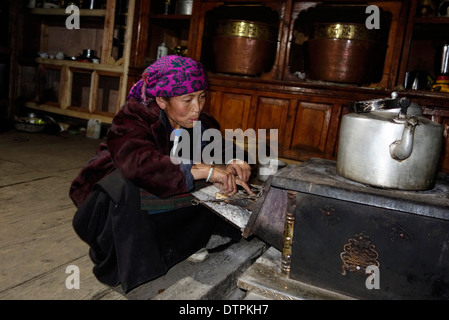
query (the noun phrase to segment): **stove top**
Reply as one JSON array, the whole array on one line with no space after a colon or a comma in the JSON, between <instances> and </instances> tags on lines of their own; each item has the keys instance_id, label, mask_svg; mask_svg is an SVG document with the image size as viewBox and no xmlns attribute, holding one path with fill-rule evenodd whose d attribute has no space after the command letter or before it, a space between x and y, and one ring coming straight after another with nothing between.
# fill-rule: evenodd
<instances>
[{"instance_id":1,"label":"stove top","mask_svg":"<svg viewBox=\"0 0 449 320\"><path fill-rule=\"evenodd\" d=\"M270 186L307 193L353 202L359 203L406 212L449 220L449 174L439 173L436 184L433 189L422 191L408 191L392 189L385 189L369 186L344 178L337 174L336 169L336 162L331 160L312 158L299 165L290 165L278 171L273 178Z\"/></svg>"}]
</instances>

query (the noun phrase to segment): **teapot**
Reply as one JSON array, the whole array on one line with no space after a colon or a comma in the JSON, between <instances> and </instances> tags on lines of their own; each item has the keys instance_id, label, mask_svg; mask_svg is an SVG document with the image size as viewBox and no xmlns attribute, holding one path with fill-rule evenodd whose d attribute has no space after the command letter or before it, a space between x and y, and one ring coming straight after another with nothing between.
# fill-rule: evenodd
<instances>
[{"instance_id":1,"label":"teapot","mask_svg":"<svg viewBox=\"0 0 449 320\"><path fill-rule=\"evenodd\" d=\"M413 103L406 97L396 99L396 103L390 103L391 109L368 108L358 109L343 116L339 138L337 160L337 173L341 176L371 186L404 190L427 190L433 188L438 172L438 166L443 143L443 126L423 116L421 107L417 103ZM362 106L367 104L363 101Z\"/></svg>"}]
</instances>

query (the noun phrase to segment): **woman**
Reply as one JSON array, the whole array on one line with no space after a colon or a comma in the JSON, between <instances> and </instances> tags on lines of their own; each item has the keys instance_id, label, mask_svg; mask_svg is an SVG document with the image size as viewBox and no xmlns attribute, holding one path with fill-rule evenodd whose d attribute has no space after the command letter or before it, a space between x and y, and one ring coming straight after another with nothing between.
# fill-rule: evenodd
<instances>
[{"instance_id":1,"label":"woman","mask_svg":"<svg viewBox=\"0 0 449 320\"><path fill-rule=\"evenodd\" d=\"M235 150L222 150L221 154L228 157L222 166L192 161L197 142L202 151L207 143L194 137L194 131L202 133L209 129L220 129L217 121L202 111L206 101L207 80L205 72L201 64L189 58L177 56L164 56L145 70L141 79L132 87L125 104L116 115L108 132L106 142L101 144L96 154L73 181L70 190L70 197L78 208L73 220L75 232L90 245L90 256L94 264L93 272L101 282L114 286L121 284L125 293L141 284L164 274L169 268L193 254L206 245L213 234L228 237L238 242L241 232L202 206L191 206L191 192L212 182L224 195L233 196L240 185L251 194L247 181L251 174L251 168L246 161L234 159ZM177 147L183 144L185 138L188 143L190 152L179 153Z\"/></svg>"}]
</instances>

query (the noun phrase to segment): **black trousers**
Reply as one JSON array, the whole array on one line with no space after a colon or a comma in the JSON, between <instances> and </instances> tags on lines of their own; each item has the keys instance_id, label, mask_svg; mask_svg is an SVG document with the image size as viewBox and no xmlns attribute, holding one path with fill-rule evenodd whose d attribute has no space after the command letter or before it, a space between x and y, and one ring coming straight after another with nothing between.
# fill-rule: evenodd
<instances>
[{"instance_id":1,"label":"black trousers","mask_svg":"<svg viewBox=\"0 0 449 320\"><path fill-rule=\"evenodd\" d=\"M149 214L148 221L151 226L154 237L162 257L167 266L171 266L185 259L206 245L212 234L216 234L229 237L236 241L240 239L241 232L220 217L203 206L199 205L157 214Z\"/></svg>"},{"instance_id":2,"label":"black trousers","mask_svg":"<svg viewBox=\"0 0 449 320\"><path fill-rule=\"evenodd\" d=\"M98 280L108 285L115 286L121 284L123 290L127 292L140 285L163 275L172 267L206 245L212 234L226 236L238 241L242 235L240 231L204 206L193 206L162 213L152 214L140 210L140 190L127 180L121 177L117 170L98 182L94 190L76 212L73 221L74 231L90 246L89 253L90 257L94 264L93 271Z\"/></svg>"}]
</instances>

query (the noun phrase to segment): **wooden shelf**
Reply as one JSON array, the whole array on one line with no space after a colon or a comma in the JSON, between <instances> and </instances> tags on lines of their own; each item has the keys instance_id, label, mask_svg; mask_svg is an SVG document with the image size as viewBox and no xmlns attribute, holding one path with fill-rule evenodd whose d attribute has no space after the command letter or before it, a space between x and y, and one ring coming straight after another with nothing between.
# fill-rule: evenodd
<instances>
[{"instance_id":1,"label":"wooden shelf","mask_svg":"<svg viewBox=\"0 0 449 320\"><path fill-rule=\"evenodd\" d=\"M117 13L117 0L106 0L106 9L80 9L80 19L84 20L83 25L79 30L67 31L64 21L73 12L64 8L52 9L41 8L18 10L17 26L22 37L17 40L21 51L17 59L17 68L20 72L20 78L28 79L20 87L17 92L24 98L29 99L24 105L30 108L81 119L99 118L103 123L110 123L113 117L125 100L127 95L128 72L132 37L132 30L124 27L121 35L122 49L114 45L117 30L120 26L116 20ZM55 59L36 57L36 52L47 52L51 55L61 51L67 56L77 57L84 48L94 49L100 59L100 63L85 62L68 59ZM135 1L129 1L128 14L120 14L126 18L119 21L122 25L133 25Z\"/></svg>"},{"instance_id":2,"label":"wooden shelf","mask_svg":"<svg viewBox=\"0 0 449 320\"><path fill-rule=\"evenodd\" d=\"M71 13L66 13L66 9L52 9L37 8L33 9L29 9L28 13L35 15L56 16L67 16ZM106 10L104 9L80 9L80 16L83 17L105 17L106 15Z\"/></svg>"},{"instance_id":3,"label":"wooden shelf","mask_svg":"<svg viewBox=\"0 0 449 320\"><path fill-rule=\"evenodd\" d=\"M189 20L191 19L191 15L175 14L153 14L149 16L151 19L168 20Z\"/></svg>"},{"instance_id":4,"label":"wooden shelf","mask_svg":"<svg viewBox=\"0 0 449 320\"><path fill-rule=\"evenodd\" d=\"M68 60L48 59L40 58L36 58L35 61L40 64L59 66L66 66L81 69L90 70L94 70L110 72L123 73L124 69L123 65L116 65L100 64L85 62L74 61Z\"/></svg>"},{"instance_id":5,"label":"wooden shelf","mask_svg":"<svg viewBox=\"0 0 449 320\"><path fill-rule=\"evenodd\" d=\"M439 24L449 24L449 18L447 17L415 17L414 21L416 25L417 24L423 24L427 25L432 24L438 25Z\"/></svg>"},{"instance_id":6,"label":"wooden shelf","mask_svg":"<svg viewBox=\"0 0 449 320\"><path fill-rule=\"evenodd\" d=\"M25 105L26 107L37 110L62 115L86 120L93 119L98 119L102 121L102 123L111 124L112 122L112 116L107 116L100 114L92 113L85 111L81 111L73 110L72 108L62 109L57 106L55 106L48 104L40 104L33 102L26 102Z\"/></svg>"},{"instance_id":7,"label":"wooden shelf","mask_svg":"<svg viewBox=\"0 0 449 320\"><path fill-rule=\"evenodd\" d=\"M0 47L0 54L11 54L12 50L12 49L7 47L1 46Z\"/></svg>"}]
</instances>

